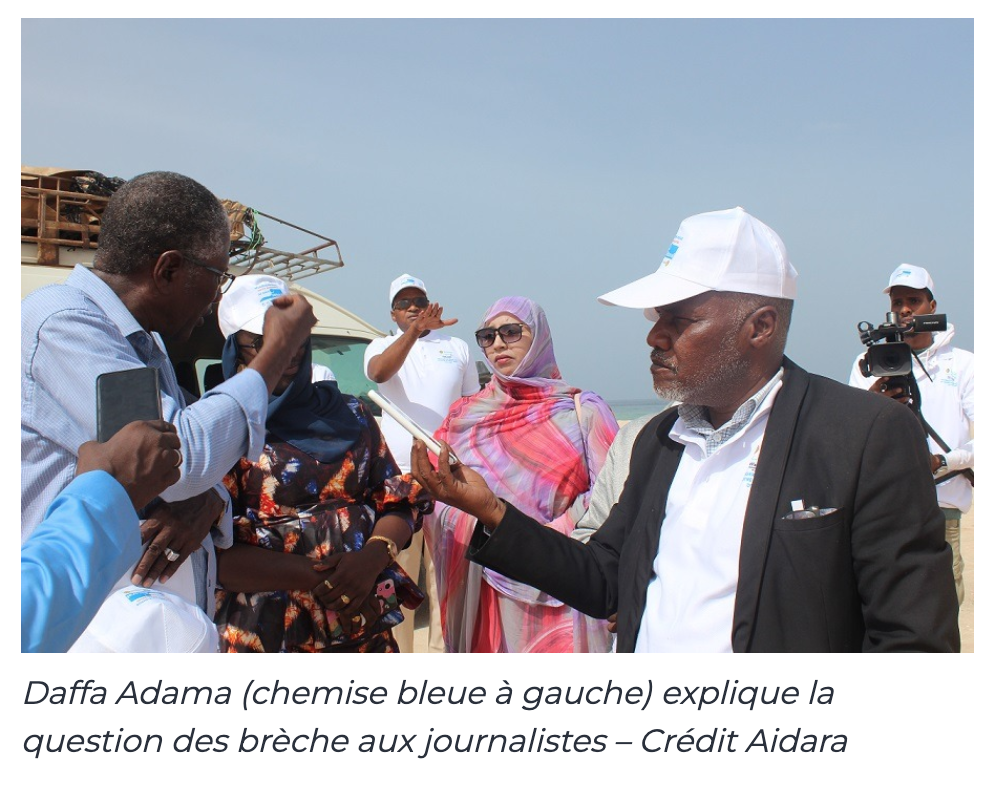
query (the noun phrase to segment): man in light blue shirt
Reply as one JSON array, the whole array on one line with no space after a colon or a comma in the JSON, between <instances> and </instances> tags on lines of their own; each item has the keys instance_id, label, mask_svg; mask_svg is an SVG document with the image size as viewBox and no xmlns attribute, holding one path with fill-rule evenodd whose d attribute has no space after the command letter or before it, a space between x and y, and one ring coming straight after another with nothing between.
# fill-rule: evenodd
<instances>
[{"instance_id":1,"label":"man in light blue shirt","mask_svg":"<svg viewBox=\"0 0 1004 788\"><path fill-rule=\"evenodd\" d=\"M142 552L136 511L179 478L180 441L172 424L152 421L130 423L104 444L89 442L80 446L76 477L54 500L42 521L21 548L21 652L64 652L76 641L121 575L136 563Z\"/></svg>"},{"instance_id":2,"label":"man in light blue shirt","mask_svg":"<svg viewBox=\"0 0 1004 788\"><path fill-rule=\"evenodd\" d=\"M208 190L188 177L156 171L133 178L112 196L103 214L93 271L78 265L64 284L40 289L22 301L21 383L22 541L30 535L53 500L74 476L77 446L96 437L95 379L102 373L147 366L160 370L163 417L177 427L183 459L179 481L165 491L143 525L145 549L132 581L147 586L167 579L192 556L195 602L211 613L216 563L209 529L217 523L222 527L212 535L220 548L231 542L230 519L224 516L230 498L218 482L241 456L256 456L262 446L268 395L315 322L310 305L298 294L277 300L266 321L264 346L247 369L187 408L161 337L186 340L210 313L232 276L228 273L230 228L221 204Z\"/></svg>"}]
</instances>

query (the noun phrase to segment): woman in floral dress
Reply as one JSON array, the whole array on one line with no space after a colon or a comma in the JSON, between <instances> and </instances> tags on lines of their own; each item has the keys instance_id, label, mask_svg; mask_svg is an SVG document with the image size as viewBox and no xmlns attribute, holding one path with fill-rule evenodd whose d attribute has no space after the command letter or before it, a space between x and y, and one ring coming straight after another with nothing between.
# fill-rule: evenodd
<instances>
[{"instance_id":1,"label":"woman in floral dress","mask_svg":"<svg viewBox=\"0 0 1004 788\"><path fill-rule=\"evenodd\" d=\"M225 479L233 504L235 545L219 553L217 617L225 652L397 652L391 628L402 621L401 605L414 609L422 600L421 591L393 560L420 525L414 514L432 508L422 489L399 471L370 412L358 399L341 394L333 380L312 384L309 340L290 364L270 398L264 450L256 460L242 459ZM264 314L273 299L286 292L285 283L273 277L243 276L224 294L219 311L221 329L226 337L223 362L225 378L236 374L261 349ZM247 298L249 291L262 297Z\"/></svg>"}]
</instances>

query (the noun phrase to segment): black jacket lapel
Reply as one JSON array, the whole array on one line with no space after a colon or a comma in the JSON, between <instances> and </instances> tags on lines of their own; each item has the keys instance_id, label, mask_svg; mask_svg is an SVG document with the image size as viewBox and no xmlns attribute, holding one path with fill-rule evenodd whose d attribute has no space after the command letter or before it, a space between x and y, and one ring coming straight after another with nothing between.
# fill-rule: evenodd
<instances>
[{"instance_id":1,"label":"black jacket lapel","mask_svg":"<svg viewBox=\"0 0 1004 788\"><path fill-rule=\"evenodd\" d=\"M783 362L784 372L781 388L771 410L747 506L741 542L738 579L733 622L732 644L735 653L749 650L755 625L765 562L772 532L774 518L778 509L781 486L799 414L809 381L808 374L785 357Z\"/></svg>"}]
</instances>

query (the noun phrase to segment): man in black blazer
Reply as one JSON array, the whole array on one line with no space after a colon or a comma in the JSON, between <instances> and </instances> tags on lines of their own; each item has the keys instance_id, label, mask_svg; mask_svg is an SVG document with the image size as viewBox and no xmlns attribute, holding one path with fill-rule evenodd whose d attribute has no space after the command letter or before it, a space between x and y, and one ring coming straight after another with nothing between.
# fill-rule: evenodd
<instances>
[{"instance_id":1,"label":"man in black blazer","mask_svg":"<svg viewBox=\"0 0 1004 788\"><path fill-rule=\"evenodd\" d=\"M631 447L630 469L620 497L593 538L585 545L541 526L493 495L478 475L461 465L449 470L445 450L435 471L423 449L413 448L412 468L419 480L439 499L479 517L468 557L518 581L532 585L594 617L617 615L619 651L959 651L957 606L942 516L938 507L922 428L911 412L885 399L805 372L782 356L798 277L777 234L740 208L687 218L657 272L601 297L602 302L644 309L655 324L648 337L656 392L681 404L652 419Z\"/></svg>"}]
</instances>

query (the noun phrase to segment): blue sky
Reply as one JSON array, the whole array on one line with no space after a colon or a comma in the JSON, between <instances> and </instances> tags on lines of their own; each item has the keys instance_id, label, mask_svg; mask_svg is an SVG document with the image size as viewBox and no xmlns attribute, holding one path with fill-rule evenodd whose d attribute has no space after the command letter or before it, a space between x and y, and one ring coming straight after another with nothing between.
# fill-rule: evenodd
<instances>
[{"instance_id":1,"label":"blue sky","mask_svg":"<svg viewBox=\"0 0 1004 788\"><path fill-rule=\"evenodd\" d=\"M453 332L469 340L485 308L500 295L525 295L540 301L550 319L560 366L567 381L613 399L651 398L644 319L639 312L599 306L594 297L656 269L681 220L692 213L742 205L780 233L801 276L788 354L803 367L844 381L859 346L856 323L881 321L888 304L881 292L892 269L903 261L927 267L935 278L938 303L956 326L958 346L974 349L974 29L972 20L26 20L22 22L21 157L24 164L97 170L126 178L151 169L172 169L192 176L216 192L338 239L347 265L304 283L387 330L387 283L403 271L422 277L458 323Z\"/></svg>"}]
</instances>

